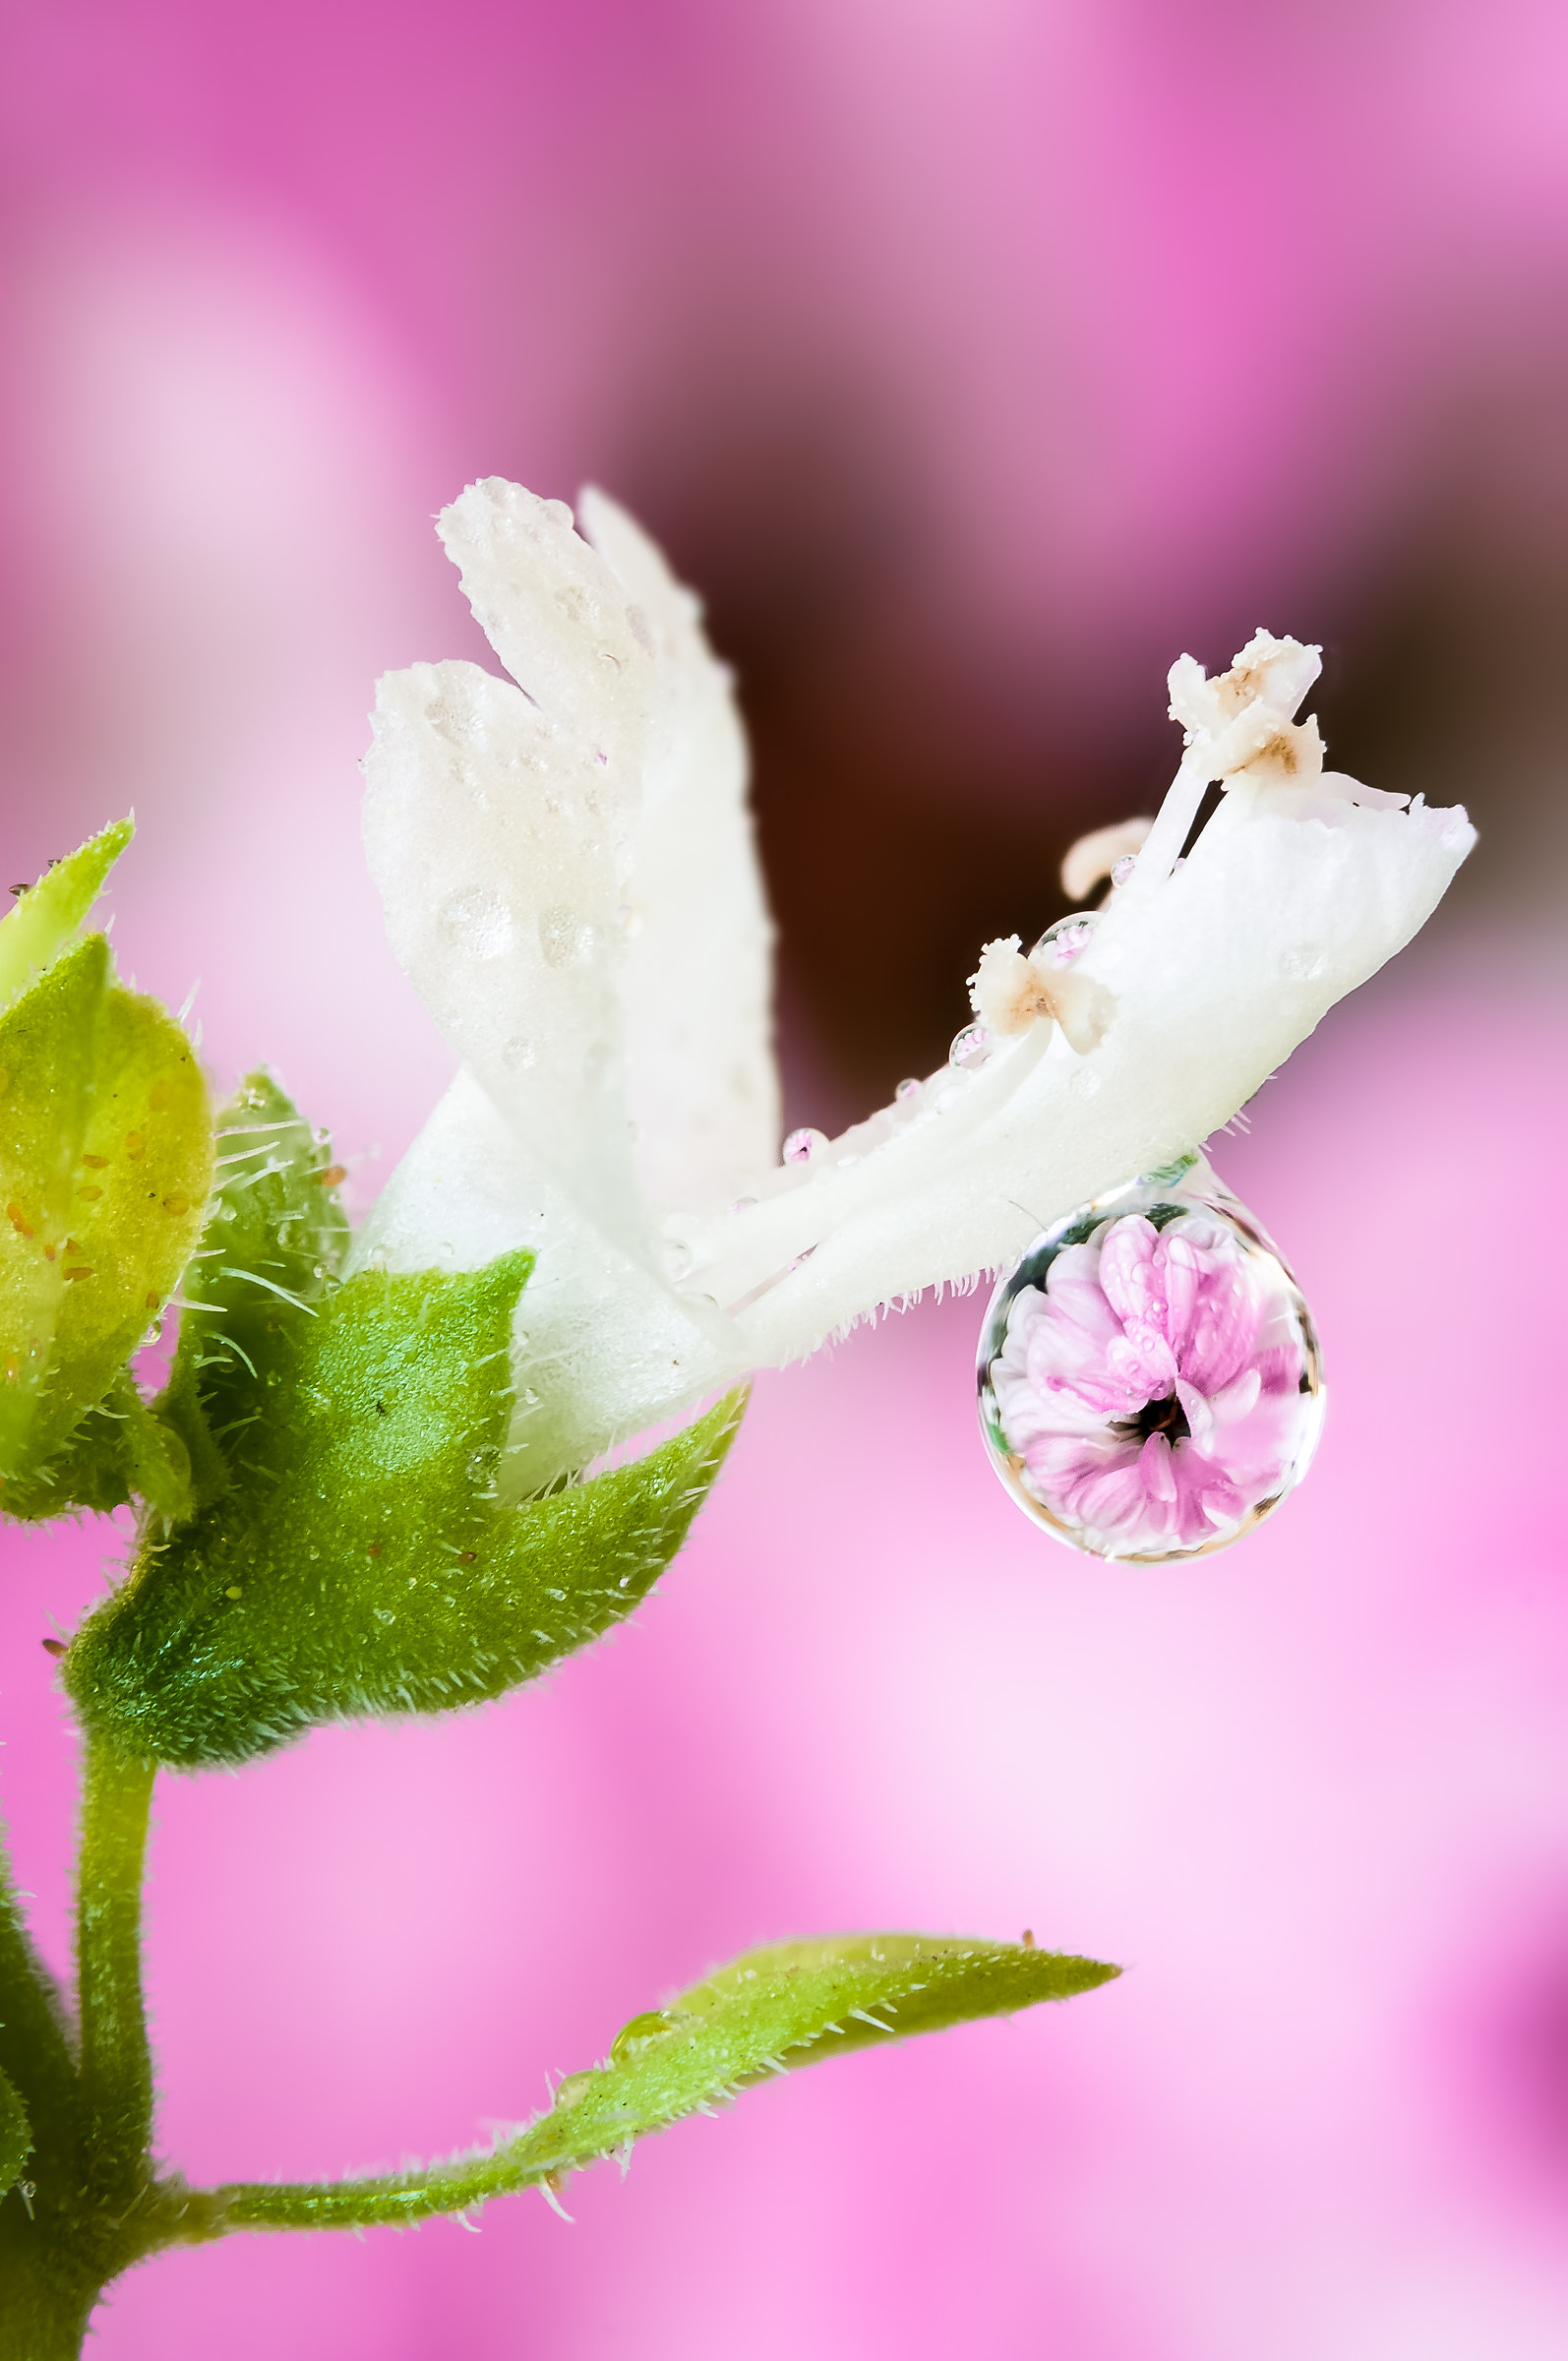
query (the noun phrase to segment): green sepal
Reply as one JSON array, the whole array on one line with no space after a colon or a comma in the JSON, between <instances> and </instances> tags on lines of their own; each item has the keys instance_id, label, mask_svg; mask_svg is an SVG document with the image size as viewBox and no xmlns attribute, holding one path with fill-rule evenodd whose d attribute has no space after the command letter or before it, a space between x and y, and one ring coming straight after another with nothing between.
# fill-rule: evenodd
<instances>
[{"instance_id":1,"label":"green sepal","mask_svg":"<svg viewBox=\"0 0 1568 2361\"><path fill-rule=\"evenodd\" d=\"M190 1455L183 1435L143 1401L128 1370L117 1378L102 1402L87 1413L62 1449L38 1475L13 1481L5 1492L6 1514L21 1520L44 1520L85 1508L102 1514L139 1497L167 1526L189 1517L196 1504Z\"/></svg>"},{"instance_id":2,"label":"green sepal","mask_svg":"<svg viewBox=\"0 0 1568 2361\"><path fill-rule=\"evenodd\" d=\"M198 1505L208 1505L229 1486L228 1453L252 1457L245 1435L260 1418L273 1413L275 1388L292 1380L297 1352L340 1264L349 1230L335 1185L341 1177L325 1137L319 1138L271 1075L253 1072L217 1118L215 1183L206 1223L186 1276L179 1345L158 1413L180 1432L192 1463Z\"/></svg>"},{"instance_id":3,"label":"green sepal","mask_svg":"<svg viewBox=\"0 0 1568 2361\"><path fill-rule=\"evenodd\" d=\"M333 2227L415 2219L467 2208L531 2184L557 2188L565 2176L694 2112L708 2110L749 2087L830 2056L1070 1997L1116 1978L1118 1967L1016 1944L894 1933L824 1938L776 1945L750 1953L622 2028L604 2065L564 2078L549 2111L489 2152L392 2175L334 2184L235 2186L211 2193L209 2233L250 2226Z\"/></svg>"},{"instance_id":4,"label":"green sepal","mask_svg":"<svg viewBox=\"0 0 1568 2361\"><path fill-rule=\"evenodd\" d=\"M134 835L134 822L128 817L109 826L67 857L52 864L36 883L25 890L0 925L0 1011L7 1007L58 957L103 887L109 873Z\"/></svg>"},{"instance_id":5,"label":"green sepal","mask_svg":"<svg viewBox=\"0 0 1568 2361\"><path fill-rule=\"evenodd\" d=\"M513 1310L532 1259L519 1251L471 1274L361 1272L290 1320L279 1306L262 1374L267 1414L213 1434L229 1461L228 1488L169 1539L147 1541L130 1582L84 1625L64 1664L66 1682L86 1725L129 1753L180 1767L246 1760L327 1721L447 1710L498 1696L591 1640L632 1610L678 1548L739 1423L735 1397L644 1460L515 1509L497 1506L494 1484L511 1414L510 1345Z\"/></svg>"},{"instance_id":6,"label":"green sepal","mask_svg":"<svg viewBox=\"0 0 1568 2361\"><path fill-rule=\"evenodd\" d=\"M181 1273L199 1231L212 1156L206 1089L187 1037L157 1002L114 983L105 938L92 935L66 951L0 1017L0 1480L23 1479L16 1514L30 1482L59 1497L48 1472L88 1411L103 1399Z\"/></svg>"},{"instance_id":7,"label":"green sepal","mask_svg":"<svg viewBox=\"0 0 1568 2361\"><path fill-rule=\"evenodd\" d=\"M0 2068L0 2198L8 2193L16 2184L32 2147L32 2135L25 2104L10 2078Z\"/></svg>"}]
</instances>

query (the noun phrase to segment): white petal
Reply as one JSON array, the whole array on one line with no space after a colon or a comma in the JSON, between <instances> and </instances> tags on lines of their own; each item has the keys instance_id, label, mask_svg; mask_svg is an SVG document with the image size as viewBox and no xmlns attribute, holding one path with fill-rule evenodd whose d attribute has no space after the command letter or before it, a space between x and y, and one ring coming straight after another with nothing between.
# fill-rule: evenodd
<instances>
[{"instance_id":1,"label":"white petal","mask_svg":"<svg viewBox=\"0 0 1568 2361\"><path fill-rule=\"evenodd\" d=\"M571 510L562 502L545 501L499 477L471 485L439 518L440 537L459 572L465 595L503 664L550 719L573 730L601 756L624 814L634 817L640 799L640 774L659 693L651 633L614 572L573 529Z\"/></svg>"},{"instance_id":2,"label":"white petal","mask_svg":"<svg viewBox=\"0 0 1568 2361\"><path fill-rule=\"evenodd\" d=\"M1043 1026L1003 1047L981 1072L935 1075L918 1100L886 1110L802 1167L779 1172L759 1205L719 1221L680 1226L696 1263L690 1282L734 1308L751 1360L765 1364L801 1356L854 1319L932 1285L963 1281L1014 1258L1037 1230L1093 1196L1200 1144L1243 1104L1339 998L1372 973L1423 924L1475 838L1463 812L1413 815L1347 808L1342 827L1252 812L1235 797L1225 802L1179 871L1150 893L1118 896L1074 967L1114 995L1116 1012L1098 1048L1082 1059Z\"/></svg>"},{"instance_id":3,"label":"white petal","mask_svg":"<svg viewBox=\"0 0 1568 2361\"><path fill-rule=\"evenodd\" d=\"M394 1173L355 1244L351 1269L376 1262L393 1270L470 1269L519 1245L533 1249L537 1262L518 1303L513 1363L517 1399L504 1480L509 1495L521 1496L743 1372L741 1347L731 1327L700 1300L683 1301L604 1236L530 1154L473 1076L462 1071Z\"/></svg>"},{"instance_id":4,"label":"white petal","mask_svg":"<svg viewBox=\"0 0 1568 2361\"><path fill-rule=\"evenodd\" d=\"M771 1047L771 930L747 800L749 757L728 669L713 657L701 629L699 603L671 575L660 552L623 510L591 488L578 503L582 529L635 602L655 648L658 693L627 894L630 916L622 987L625 1014L628 1109L634 1126L634 1160L644 1194L654 1206L724 1205L778 1155L778 1088Z\"/></svg>"},{"instance_id":5,"label":"white petal","mask_svg":"<svg viewBox=\"0 0 1568 2361\"><path fill-rule=\"evenodd\" d=\"M644 1237L626 1118L619 968L625 942L621 907L629 801L600 764L591 735L543 714L518 689L467 663L449 663L389 675L379 684L363 820L367 854L396 954L447 1036L535 1154L597 1222L635 1252Z\"/></svg>"}]
</instances>

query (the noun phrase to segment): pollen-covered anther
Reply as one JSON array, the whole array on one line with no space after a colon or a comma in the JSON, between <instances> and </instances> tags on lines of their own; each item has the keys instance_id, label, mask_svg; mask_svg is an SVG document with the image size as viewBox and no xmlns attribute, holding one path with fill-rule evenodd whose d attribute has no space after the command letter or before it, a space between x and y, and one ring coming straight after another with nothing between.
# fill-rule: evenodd
<instances>
[{"instance_id":1,"label":"pollen-covered anther","mask_svg":"<svg viewBox=\"0 0 1568 2361\"><path fill-rule=\"evenodd\" d=\"M1305 788L1316 784L1323 772L1324 748L1315 715L1300 723L1276 721L1271 715L1265 730L1259 727L1260 743L1223 775L1227 784L1243 779L1261 786Z\"/></svg>"},{"instance_id":2,"label":"pollen-covered anther","mask_svg":"<svg viewBox=\"0 0 1568 2361\"><path fill-rule=\"evenodd\" d=\"M1115 999L1102 984L1073 970L1056 968L1022 952L1017 935L985 944L976 973L970 980L971 1003L980 1022L995 1036L1017 1036L1038 1022L1058 1023L1070 1047L1081 1056L1097 1047L1115 1012Z\"/></svg>"}]
</instances>

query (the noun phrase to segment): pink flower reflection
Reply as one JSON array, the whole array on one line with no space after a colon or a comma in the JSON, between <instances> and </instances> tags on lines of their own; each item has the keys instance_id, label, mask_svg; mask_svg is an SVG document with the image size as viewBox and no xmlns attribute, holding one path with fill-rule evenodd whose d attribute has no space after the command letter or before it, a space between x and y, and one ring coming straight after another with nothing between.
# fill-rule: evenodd
<instances>
[{"instance_id":1,"label":"pink flower reflection","mask_svg":"<svg viewBox=\"0 0 1568 2361\"><path fill-rule=\"evenodd\" d=\"M1159 1228L1143 1213L1128 1213L1055 1255L1044 1285L1021 1288L1009 1310L1005 1345L991 1370L1001 1430L1029 1493L1090 1549L1111 1556L1185 1554L1234 1537L1257 1509L1283 1492L1306 1456L1317 1421L1313 1398L1303 1387L1308 1359L1294 1289L1282 1266L1218 1214L1202 1210L1178 1214Z\"/></svg>"}]
</instances>

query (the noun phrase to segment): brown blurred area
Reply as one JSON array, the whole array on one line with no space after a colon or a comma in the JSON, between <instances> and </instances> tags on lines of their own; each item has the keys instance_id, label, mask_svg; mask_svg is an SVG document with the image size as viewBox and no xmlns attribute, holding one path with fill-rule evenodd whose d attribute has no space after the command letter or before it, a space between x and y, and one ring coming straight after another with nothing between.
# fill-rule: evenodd
<instances>
[{"instance_id":1,"label":"brown blurred area","mask_svg":"<svg viewBox=\"0 0 1568 2361\"><path fill-rule=\"evenodd\" d=\"M1027 940L1065 906L1056 872L1065 849L1083 830L1156 807L1179 751L1158 677L1096 734L1086 732L1045 645L1037 676L998 683L942 628L893 437L851 409L773 411L754 400L726 406L724 419L630 455L624 487L687 578L703 586L713 641L736 666L754 757L756 813L779 932L786 1082L800 1075L803 1027L813 1103L793 1112L829 1126L887 1095L901 1075L930 1070L969 1015L962 986L983 940L1015 930ZM1469 805L1482 841L1423 940L1425 955L1493 921L1549 933L1561 909L1568 845L1561 706L1568 625L1568 372L1543 364L1456 403L1390 535L1329 578L1304 585L1291 614L1261 613L1239 585L1219 640L1191 651L1215 667L1260 624L1323 640L1326 672L1314 697L1335 766L1387 789Z\"/></svg>"}]
</instances>

